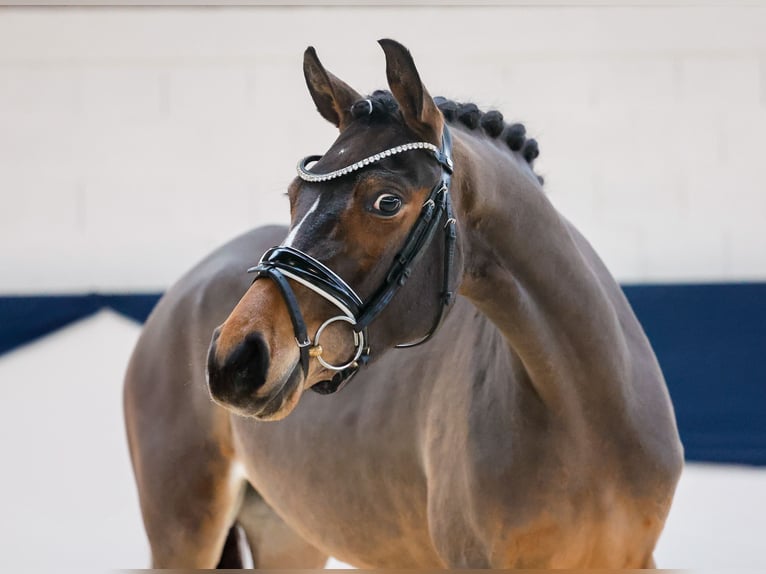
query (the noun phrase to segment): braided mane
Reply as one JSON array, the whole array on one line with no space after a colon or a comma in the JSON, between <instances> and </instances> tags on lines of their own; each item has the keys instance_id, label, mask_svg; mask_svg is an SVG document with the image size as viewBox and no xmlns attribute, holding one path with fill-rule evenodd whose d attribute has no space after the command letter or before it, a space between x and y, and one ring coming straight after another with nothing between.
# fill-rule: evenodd
<instances>
[{"instance_id":1,"label":"braided mane","mask_svg":"<svg viewBox=\"0 0 766 574\"><path fill-rule=\"evenodd\" d=\"M459 124L471 130L482 129L485 134L494 139L498 139L505 142L511 151L520 153L532 170L534 161L539 155L539 145L535 139L526 137L526 130L523 124L519 123L509 124L505 123L501 112L494 110L483 112L473 103L460 103L441 97L435 97L434 101L449 124ZM398 109L398 104L393 96L389 91L377 90L366 99L353 103L351 111L354 118L368 117L372 121L390 119L396 116ZM542 176L535 174L539 182L543 184Z\"/></svg>"}]
</instances>

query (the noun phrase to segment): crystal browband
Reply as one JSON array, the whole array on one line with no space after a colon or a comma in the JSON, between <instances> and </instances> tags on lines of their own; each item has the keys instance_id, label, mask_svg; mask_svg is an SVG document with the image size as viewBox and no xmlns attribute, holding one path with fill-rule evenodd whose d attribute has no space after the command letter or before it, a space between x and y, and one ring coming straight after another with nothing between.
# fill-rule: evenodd
<instances>
[{"instance_id":1,"label":"crystal browband","mask_svg":"<svg viewBox=\"0 0 766 574\"><path fill-rule=\"evenodd\" d=\"M343 168L338 169L328 173L322 174L317 174L309 172L306 167L309 163L317 162L322 156L315 155L306 157L297 164L297 171L300 178L308 182L323 182L340 177L383 159L406 151L418 149L425 149L430 151L436 156L437 160L441 161L441 150L436 146L427 142L413 142L394 147L372 155Z\"/></svg>"}]
</instances>

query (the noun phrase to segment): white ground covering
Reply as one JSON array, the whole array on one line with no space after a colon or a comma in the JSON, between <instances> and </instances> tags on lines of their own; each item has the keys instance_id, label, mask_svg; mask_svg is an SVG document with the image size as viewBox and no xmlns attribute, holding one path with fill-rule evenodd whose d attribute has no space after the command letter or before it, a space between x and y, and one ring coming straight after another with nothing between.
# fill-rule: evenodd
<instances>
[{"instance_id":1,"label":"white ground covering","mask_svg":"<svg viewBox=\"0 0 766 574\"><path fill-rule=\"evenodd\" d=\"M112 313L103 312L0 359L0 450L3 456L0 496L0 569L10 572L22 567L59 571L64 568L92 569L139 568L148 566L148 548L143 532L123 429L121 394L123 370L139 331L138 325ZM766 556L762 551L766 522L766 469L692 464L688 465L680 483L673 510L656 554L660 567L728 571L732 568L766 569ZM330 567L342 566L331 560Z\"/></svg>"}]
</instances>

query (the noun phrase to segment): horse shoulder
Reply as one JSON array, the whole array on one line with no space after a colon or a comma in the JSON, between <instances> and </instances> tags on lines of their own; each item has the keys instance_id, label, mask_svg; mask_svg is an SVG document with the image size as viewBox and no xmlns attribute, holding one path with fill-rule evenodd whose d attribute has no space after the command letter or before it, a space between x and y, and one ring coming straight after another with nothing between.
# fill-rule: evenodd
<instances>
[{"instance_id":1,"label":"horse shoulder","mask_svg":"<svg viewBox=\"0 0 766 574\"><path fill-rule=\"evenodd\" d=\"M569 223L570 230L576 243L601 283L605 294L611 302L625 342L624 347L626 354L625 381L620 381L622 393L614 393L620 404L603 405L605 413L609 411L608 407L614 407L612 415L603 417L606 426L594 430L614 439L616 448L623 457L623 463L631 482L647 471L654 481L664 482L674 488L683 466L683 451L669 394L661 369L647 336L622 290L587 240Z\"/></svg>"}]
</instances>

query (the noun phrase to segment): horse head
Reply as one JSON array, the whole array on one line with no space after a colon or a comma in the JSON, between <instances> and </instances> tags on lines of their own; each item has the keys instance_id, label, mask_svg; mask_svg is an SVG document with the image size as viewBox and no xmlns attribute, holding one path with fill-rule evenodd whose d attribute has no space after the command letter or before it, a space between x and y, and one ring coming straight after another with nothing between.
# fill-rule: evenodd
<instances>
[{"instance_id":1,"label":"horse head","mask_svg":"<svg viewBox=\"0 0 766 574\"><path fill-rule=\"evenodd\" d=\"M324 156L309 156L299 164L298 175L288 188L292 224L283 244L268 251L252 270L256 279L223 324L215 330L208 357L208 384L213 400L235 412L265 420L278 420L291 412L306 388L325 393L336 391L367 363L397 348L423 343L434 333L454 298L462 273L462 252L450 195L452 165L451 138L442 113L424 86L408 50L392 40L381 40L390 92L376 92L365 98L324 68L312 47L304 54L304 73L308 89L320 114L339 128L339 136Z\"/></svg>"}]
</instances>

